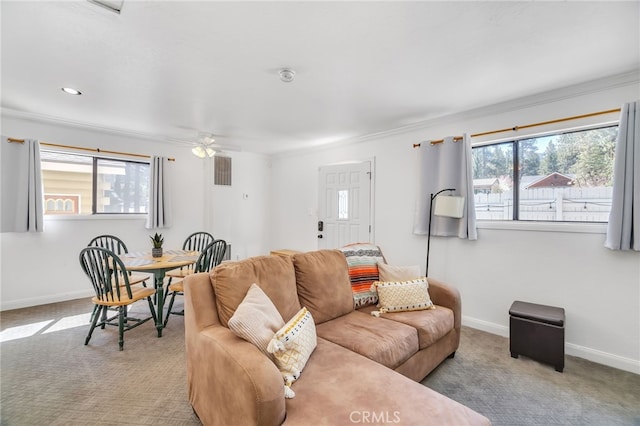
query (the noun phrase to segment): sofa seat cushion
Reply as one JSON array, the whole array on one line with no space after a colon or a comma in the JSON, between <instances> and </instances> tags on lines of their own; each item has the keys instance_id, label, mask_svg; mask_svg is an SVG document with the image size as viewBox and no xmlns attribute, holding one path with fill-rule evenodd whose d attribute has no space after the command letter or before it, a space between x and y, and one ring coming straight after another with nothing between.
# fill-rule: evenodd
<instances>
[{"instance_id":1,"label":"sofa seat cushion","mask_svg":"<svg viewBox=\"0 0 640 426\"><path fill-rule=\"evenodd\" d=\"M395 321L382 320L362 312L354 311L348 314L324 323L317 325L317 335L323 338L375 361L391 369L395 369L418 351L418 335L415 328Z\"/></svg>"},{"instance_id":2,"label":"sofa seat cushion","mask_svg":"<svg viewBox=\"0 0 640 426\"><path fill-rule=\"evenodd\" d=\"M297 295L295 273L290 257L274 256L258 256L235 262L226 262L219 265L211 271L210 276L216 297L216 302L220 323L228 328L228 321L242 301L253 283L257 284L273 303L285 322L291 319L301 308Z\"/></svg>"},{"instance_id":3,"label":"sofa seat cushion","mask_svg":"<svg viewBox=\"0 0 640 426\"><path fill-rule=\"evenodd\" d=\"M294 254L292 258L295 271L295 276L300 304L310 310L316 325L353 311L354 307L346 259L339 250L319 250L310 252Z\"/></svg>"},{"instance_id":4,"label":"sofa seat cushion","mask_svg":"<svg viewBox=\"0 0 640 426\"><path fill-rule=\"evenodd\" d=\"M419 349L421 350L430 346L451 331L454 327L454 315L452 310L443 306L435 305L435 309L416 311L385 313L381 313L379 318L373 319L381 319L390 320L411 326L417 330L419 342ZM359 312L369 314L377 308L373 306L368 306L357 310Z\"/></svg>"},{"instance_id":5,"label":"sofa seat cushion","mask_svg":"<svg viewBox=\"0 0 640 426\"><path fill-rule=\"evenodd\" d=\"M291 386L296 393L295 399L286 399L286 418L283 425L287 426L371 424L431 425L490 425L489 420L475 411L377 363L319 337L317 347L308 362L303 376Z\"/></svg>"}]
</instances>

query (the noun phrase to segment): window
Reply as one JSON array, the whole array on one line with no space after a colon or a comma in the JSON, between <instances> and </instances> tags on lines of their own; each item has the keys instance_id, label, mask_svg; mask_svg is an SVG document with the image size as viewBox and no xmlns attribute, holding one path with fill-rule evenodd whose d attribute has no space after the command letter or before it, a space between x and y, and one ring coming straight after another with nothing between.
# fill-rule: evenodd
<instances>
[{"instance_id":1,"label":"window","mask_svg":"<svg viewBox=\"0 0 640 426\"><path fill-rule=\"evenodd\" d=\"M349 220L349 190L337 190L338 202L338 220Z\"/></svg>"},{"instance_id":2,"label":"window","mask_svg":"<svg viewBox=\"0 0 640 426\"><path fill-rule=\"evenodd\" d=\"M49 151L41 151L41 161L46 215L83 215L117 213L123 214L146 213L148 204L149 178L149 164L147 163Z\"/></svg>"},{"instance_id":3,"label":"window","mask_svg":"<svg viewBox=\"0 0 640 426\"><path fill-rule=\"evenodd\" d=\"M505 220L583 222L607 222L611 207L614 152L618 126L611 126L585 130L568 132L473 147L473 179L476 216L479 220Z\"/></svg>"}]
</instances>

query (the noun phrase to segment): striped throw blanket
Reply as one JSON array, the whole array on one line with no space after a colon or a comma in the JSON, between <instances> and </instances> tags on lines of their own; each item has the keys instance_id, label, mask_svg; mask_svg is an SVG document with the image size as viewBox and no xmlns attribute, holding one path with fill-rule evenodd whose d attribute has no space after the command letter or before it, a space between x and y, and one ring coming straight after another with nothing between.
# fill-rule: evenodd
<instances>
[{"instance_id":1,"label":"striped throw blanket","mask_svg":"<svg viewBox=\"0 0 640 426\"><path fill-rule=\"evenodd\" d=\"M378 246L368 243L356 243L345 246L340 249L346 257L354 301L355 309L365 306L378 304L378 296L376 291L371 289L372 282L379 280L378 262L386 263L383 254Z\"/></svg>"}]
</instances>

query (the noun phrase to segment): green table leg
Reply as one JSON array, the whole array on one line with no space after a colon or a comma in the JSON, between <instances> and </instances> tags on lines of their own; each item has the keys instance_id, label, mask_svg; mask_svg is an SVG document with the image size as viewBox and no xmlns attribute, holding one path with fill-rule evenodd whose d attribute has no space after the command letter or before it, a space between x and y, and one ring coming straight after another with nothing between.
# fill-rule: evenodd
<instances>
[{"instance_id":1,"label":"green table leg","mask_svg":"<svg viewBox=\"0 0 640 426\"><path fill-rule=\"evenodd\" d=\"M157 305L156 325L158 337L162 337L163 321L162 322L164 297L163 294L164 290L163 285L165 274L165 270L161 270L154 273L154 283L156 291Z\"/></svg>"}]
</instances>

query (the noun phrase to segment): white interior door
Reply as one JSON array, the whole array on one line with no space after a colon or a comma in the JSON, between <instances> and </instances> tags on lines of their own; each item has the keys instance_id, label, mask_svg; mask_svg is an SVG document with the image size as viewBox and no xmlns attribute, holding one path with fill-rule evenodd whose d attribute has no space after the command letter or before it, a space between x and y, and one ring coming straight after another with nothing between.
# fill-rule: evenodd
<instances>
[{"instance_id":1,"label":"white interior door","mask_svg":"<svg viewBox=\"0 0 640 426\"><path fill-rule=\"evenodd\" d=\"M371 242L372 235L371 222L371 161L319 167L318 249L325 249L338 248L350 243L363 242Z\"/></svg>"}]
</instances>

